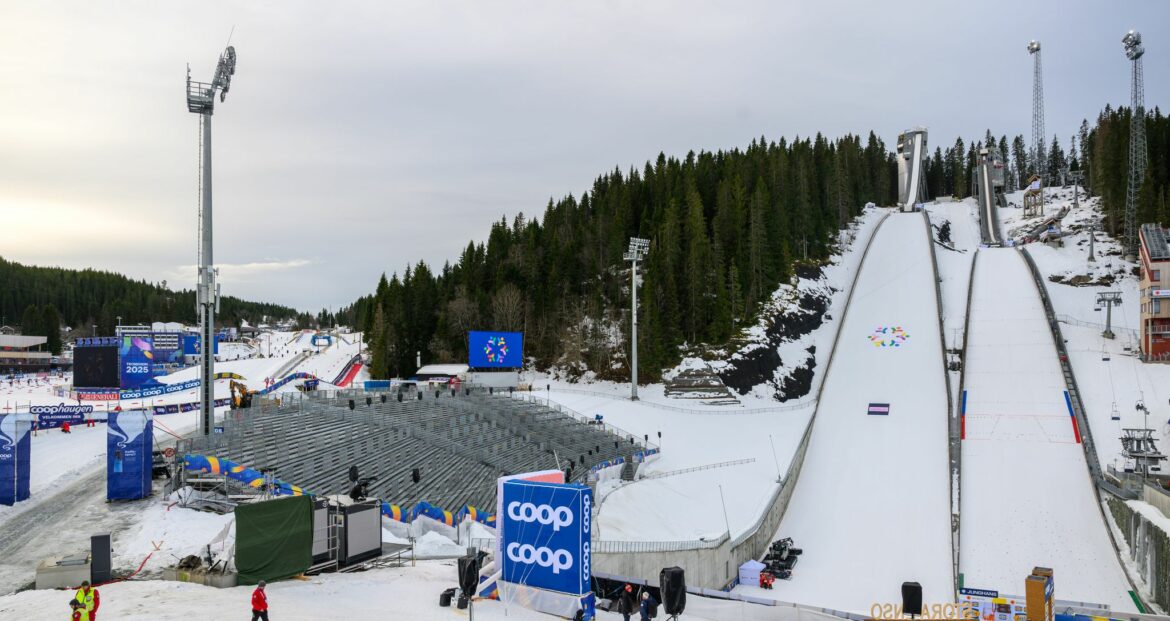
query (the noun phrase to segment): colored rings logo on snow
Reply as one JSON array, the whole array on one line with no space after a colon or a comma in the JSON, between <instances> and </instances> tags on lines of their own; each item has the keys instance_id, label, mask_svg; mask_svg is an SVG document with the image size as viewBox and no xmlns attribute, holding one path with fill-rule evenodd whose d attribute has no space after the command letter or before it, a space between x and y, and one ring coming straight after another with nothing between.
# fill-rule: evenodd
<instances>
[{"instance_id":1,"label":"colored rings logo on snow","mask_svg":"<svg viewBox=\"0 0 1170 621\"><path fill-rule=\"evenodd\" d=\"M554 551L546 547L537 548L529 544L521 544L513 542L508 545L506 550L509 560L526 564L536 564L542 567L551 567L554 574L558 574L563 570L572 569L573 559L569 552L562 549Z\"/></svg>"},{"instance_id":2,"label":"colored rings logo on snow","mask_svg":"<svg viewBox=\"0 0 1170 621\"><path fill-rule=\"evenodd\" d=\"M522 503L518 502L509 503L507 509L509 518L522 522L538 522L543 525L553 525L555 531L559 531L561 527L565 527L573 524L573 516L568 507L553 508L549 505L542 505L538 506L531 503Z\"/></svg>"},{"instance_id":3,"label":"colored rings logo on snow","mask_svg":"<svg viewBox=\"0 0 1170 621\"><path fill-rule=\"evenodd\" d=\"M879 347L899 347L907 341L911 336L900 326L883 326L877 328L867 337L874 346Z\"/></svg>"}]
</instances>

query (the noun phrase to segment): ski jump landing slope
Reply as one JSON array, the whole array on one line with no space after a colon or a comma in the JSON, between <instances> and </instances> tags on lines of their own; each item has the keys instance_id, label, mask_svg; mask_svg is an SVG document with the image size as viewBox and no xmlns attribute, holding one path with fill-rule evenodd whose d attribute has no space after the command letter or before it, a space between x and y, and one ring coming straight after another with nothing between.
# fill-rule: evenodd
<instances>
[{"instance_id":1,"label":"ski jump landing slope","mask_svg":"<svg viewBox=\"0 0 1170 621\"><path fill-rule=\"evenodd\" d=\"M774 590L759 593L779 600L866 613L875 602L901 602L900 586L905 580L922 583L924 602L953 602L953 587L949 495L948 412L929 238L920 213L891 214L876 234L861 271L844 321L818 409L803 468L776 537L791 537L803 551L790 581L775 581ZM888 415L868 415L871 404L888 404Z\"/></svg>"},{"instance_id":2,"label":"ski jump landing slope","mask_svg":"<svg viewBox=\"0 0 1170 621\"><path fill-rule=\"evenodd\" d=\"M1111 609L1136 612L1126 579L1113 548L1097 501L1065 393L1066 387L1041 300L1023 258L1012 248L980 249L975 269L965 366L963 416L960 566L965 586L1023 595L1025 578L1035 566L1053 568L1056 598L1109 605Z\"/></svg>"}]
</instances>

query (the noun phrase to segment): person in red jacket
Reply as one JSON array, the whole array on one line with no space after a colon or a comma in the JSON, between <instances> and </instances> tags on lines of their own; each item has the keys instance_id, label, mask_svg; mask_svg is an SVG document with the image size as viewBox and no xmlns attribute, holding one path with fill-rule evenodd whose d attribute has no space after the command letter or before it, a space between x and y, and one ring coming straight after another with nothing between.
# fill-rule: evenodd
<instances>
[{"instance_id":1,"label":"person in red jacket","mask_svg":"<svg viewBox=\"0 0 1170 621\"><path fill-rule=\"evenodd\" d=\"M268 607L265 589L266 584L264 580L260 580L252 595L252 621L268 621Z\"/></svg>"}]
</instances>

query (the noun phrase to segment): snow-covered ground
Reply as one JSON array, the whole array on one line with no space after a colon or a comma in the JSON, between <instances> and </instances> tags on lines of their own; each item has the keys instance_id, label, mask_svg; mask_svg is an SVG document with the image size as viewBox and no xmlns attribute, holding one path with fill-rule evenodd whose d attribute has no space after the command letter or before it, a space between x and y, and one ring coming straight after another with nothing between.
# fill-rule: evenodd
<instances>
[{"instance_id":1,"label":"snow-covered ground","mask_svg":"<svg viewBox=\"0 0 1170 621\"><path fill-rule=\"evenodd\" d=\"M438 607L439 596L442 591L457 586L455 562L451 561L422 561L414 567L388 568L349 574L330 574L269 584L267 591L272 619L283 621L317 621L323 619L438 621L467 618L467 610ZM152 580L116 583L101 588L101 618L129 621L187 621L191 619L249 618L252 587L242 586L229 589L218 589L183 583ZM688 621L823 621L833 617L811 611L697 597L688 597L684 618ZM60 591L30 591L0 597L0 618L27 621L55 621L68 616L67 595ZM474 604L474 616L478 620L547 621L555 618L531 611L518 604L482 599ZM597 618L606 621L621 620L620 614L599 611ZM659 607L659 620L666 616Z\"/></svg>"},{"instance_id":2,"label":"snow-covered ground","mask_svg":"<svg viewBox=\"0 0 1170 621\"><path fill-rule=\"evenodd\" d=\"M183 510L177 513L197 515L196 519L178 515L174 510L168 510L169 501L155 498L135 503L104 504L105 487L106 428L103 423L94 428L74 426L69 435L57 430L42 431L32 438L30 499L11 507L0 506L0 538L19 535L7 530L37 523L41 516L46 527L62 528L76 521L71 512L86 516L85 527L54 532L53 536L0 541L0 593L9 592L32 580L35 563L45 557L85 550L90 533L113 531L116 569L135 570L148 554L154 553L142 570L147 573L175 562L176 558L199 551L222 526L223 519ZM56 392L69 386L69 374L62 378L0 384L0 394L10 407L71 402ZM244 377L250 388L263 388L265 377L272 377L298 355L300 350L280 356L217 362L216 372L234 372ZM331 372L331 380L357 351L357 343L336 342L288 371ZM198 412L191 412L155 416L154 441L157 447L198 429ZM193 389L149 399L120 402L123 408L193 402L199 398ZM198 378L199 368L193 367L157 379L170 384ZM230 395L229 381L217 381L215 395L220 399ZM302 340L301 333L274 334L274 342ZM120 403L96 403L98 411ZM296 391L292 383L285 388ZM227 408L219 408L220 417Z\"/></svg>"},{"instance_id":3,"label":"snow-covered ground","mask_svg":"<svg viewBox=\"0 0 1170 621\"><path fill-rule=\"evenodd\" d=\"M790 580L777 581L772 592L738 587L764 597L866 613L874 602L899 601L901 582L912 579L922 582L924 602L950 601L953 594L947 440L947 399L928 238L921 214L893 214L878 230L842 327L837 351L828 374L804 465L776 538L791 536L803 552ZM886 404L889 415L868 415L870 404Z\"/></svg>"},{"instance_id":4,"label":"snow-covered ground","mask_svg":"<svg viewBox=\"0 0 1170 621\"><path fill-rule=\"evenodd\" d=\"M1102 468L1115 463L1121 449L1120 428L1139 428L1147 424L1143 413L1135 407L1141 401L1149 410L1148 423L1164 452L1170 448L1170 364L1144 363L1137 357L1140 310L1138 279L1133 273L1136 264L1123 260L1120 243L1098 229L1094 245L1095 262L1088 262L1089 222L1102 220L1098 199L1085 200L1082 190L1079 208L1073 208L1072 188L1049 190L1049 212L1069 206L1070 212L1063 222L1063 247L1053 247L1036 243L1027 246L1039 269L1049 280L1045 283L1055 310L1059 317ZM1117 338L1108 340L1102 336L1106 321L1106 310L1097 310L1096 295L1106 291L1121 292L1122 304L1112 309L1112 328ZM1021 209L1000 210L1005 226L1021 229L1023 221ZM1017 192L1009 196L1009 204L1020 204ZM1115 409L1121 420L1111 420ZM1081 281L1081 287L1066 283Z\"/></svg>"},{"instance_id":5,"label":"snow-covered ground","mask_svg":"<svg viewBox=\"0 0 1170 621\"><path fill-rule=\"evenodd\" d=\"M1015 593L1034 566L1052 567L1064 598L1106 604L1116 610L1134 611L1129 586L1110 541L1065 398L1065 385L1040 298L1024 261L1016 249L982 249L977 260L965 368L966 416L962 455L962 507L960 564L967 586Z\"/></svg>"},{"instance_id":6,"label":"snow-covered ground","mask_svg":"<svg viewBox=\"0 0 1170 621\"><path fill-rule=\"evenodd\" d=\"M716 538L729 530L734 538L757 521L776 488L779 474L786 471L812 413L812 399L804 400L797 406L775 402L770 391L757 391L741 396L739 405L705 405L697 401L666 398L662 383L639 387L640 402L628 402L629 386L605 381L584 385L555 381L542 374L526 378L536 390L532 396L557 403L591 417L600 413L606 422L639 436L648 435L654 443L662 431L660 459L646 466L644 473L651 474L751 458L754 462L638 481L603 495L597 526L602 540L674 541ZM884 210L868 209L860 220L851 246L824 269L835 288L824 324L801 339L801 348L816 345L814 392L823 375L849 288L859 264L861 254ZM720 487L727 509L725 519L720 496Z\"/></svg>"}]
</instances>

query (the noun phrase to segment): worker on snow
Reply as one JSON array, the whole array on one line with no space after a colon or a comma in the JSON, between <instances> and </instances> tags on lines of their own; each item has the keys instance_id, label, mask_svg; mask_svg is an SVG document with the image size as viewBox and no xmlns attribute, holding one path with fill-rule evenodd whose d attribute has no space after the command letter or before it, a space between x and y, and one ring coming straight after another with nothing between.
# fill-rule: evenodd
<instances>
[{"instance_id":1,"label":"worker on snow","mask_svg":"<svg viewBox=\"0 0 1170 621\"><path fill-rule=\"evenodd\" d=\"M266 583L264 580L260 580L252 595L252 621L268 621L268 605L265 591Z\"/></svg>"},{"instance_id":2,"label":"worker on snow","mask_svg":"<svg viewBox=\"0 0 1170 621\"><path fill-rule=\"evenodd\" d=\"M100 605L100 596L98 591L90 585L89 581L83 581L75 596L75 600L79 603L86 613L85 619L88 621L95 621L97 612Z\"/></svg>"},{"instance_id":3,"label":"worker on snow","mask_svg":"<svg viewBox=\"0 0 1170 621\"><path fill-rule=\"evenodd\" d=\"M631 584L626 583L618 599L617 612L623 615L623 621L630 621L630 615L634 614L637 605L637 601Z\"/></svg>"},{"instance_id":4,"label":"worker on snow","mask_svg":"<svg viewBox=\"0 0 1170 621\"><path fill-rule=\"evenodd\" d=\"M641 598L640 609L641 621L650 621L657 615L657 601L652 598L649 592L643 592Z\"/></svg>"},{"instance_id":5,"label":"worker on snow","mask_svg":"<svg viewBox=\"0 0 1170 621\"><path fill-rule=\"evenodd\" d=\"M71 621L88 621L87 613L83 607L76 599L70 600L69 604L71 608Z\"/></svg>"},{"instance_id":6,"label":"worker on snow","mask_svg":"<svg viewBox=\"0 0 1170 621\"><path fill-rule=\"evenodd\" d=\"M61 427L61 431L64 433L71 433L70 425L67 421L62 423Z\"/></svg>"}]
</instances>

